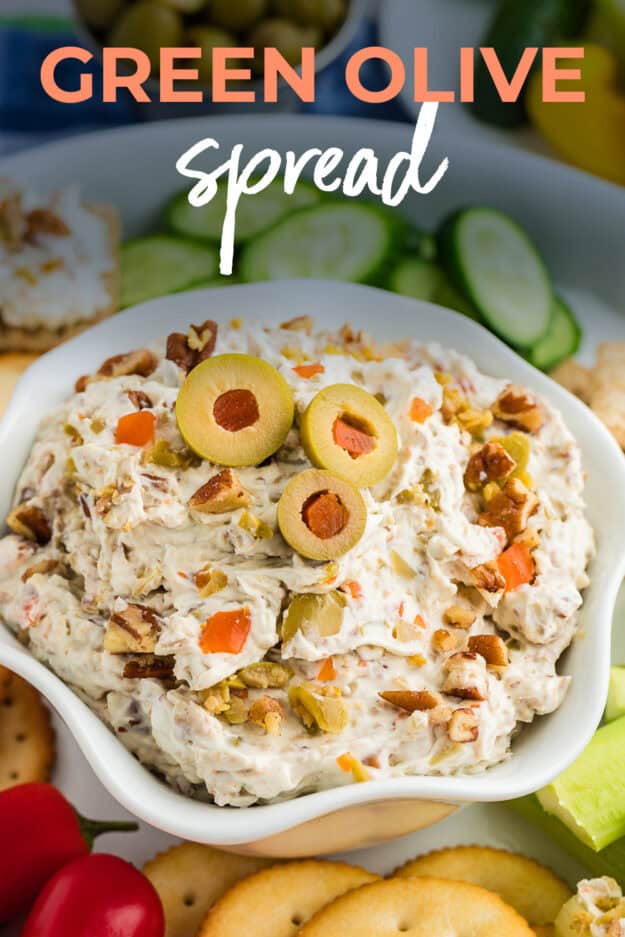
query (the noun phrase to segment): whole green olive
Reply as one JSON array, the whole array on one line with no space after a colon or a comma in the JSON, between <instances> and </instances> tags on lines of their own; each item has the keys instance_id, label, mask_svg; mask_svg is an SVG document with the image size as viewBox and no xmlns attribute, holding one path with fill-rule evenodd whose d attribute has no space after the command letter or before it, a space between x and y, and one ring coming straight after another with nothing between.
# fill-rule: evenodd
<instances>
[{"instance_id":1,"label":"whole green olive","mask_svg":"<svg viewBox=\"0 0 625 937\"><path fill-rule=\"evenodd\" d=\"M314 27L302 27L287 19L277 18L268 18L260 23L251 33L249 39L250 44L255 48L255 68L260 74L264 69L264 57L263 50L268 47L277 49L290 65L296 66L300 64L302 59L302 48L307 47L317 48L322 42L322 32Z\"/></svg>"},{"instance_id":2,"label":"whole green olive","mask_svg":"<svg viewBox=\"0 0 625 937\"><path fill-rule=\"evenodd\" d=\"M109 38L109 46L138 48L148 55L154 72L158 72L160 67L160 48L181 46L184 30L182 17L178 12L153 0L139 0L139 2L126 9L113 28Z\"/></svg>"},{"instance_id":3,"label":"whole green olive","mask_svg":"<svg viewBox=\"0 0 625 937\"><path fill-rule=\"evenodd\" d=\"M194 14L203 10L209 2L209 0L160 0L163 4L172 8L183 14Z\"/></svg>"},{"instance_id":4,"label":"whole green olive","mask_svg":"<svg viewBox=\"0 0 625 937\"><path fill-rule=\"evenodd\" d=\"M210 26L197 25L188 30L187 35L189 45L201 48L203 57L193 65L198 68L200 82L208 84L212 81L212 53L215 48L230 47L237 47L237 41L234 35L222 29ZM231 61L230 67L237 67Z\"/></svg>"},{"instance_id":5,"label":"whole green olive","mask_svg":"<svg viewBox=\"0 0 625 937\"><path fill-rule=\"evenodd\" d=\"M76 10L87 26L96 31L107 30L112 26L119 15L124 5L125 0L75 0Z\"/></svg>"},{"instance_id":6,"label":"whole green olive","mask_svg":"<svg viewBox=\"0 0 625 937\"><path fill-rule=\"evenodd\" d=\"M276 13L281 16L288 16L301 25L319 27L329 34L333 34L345 18L347 10L346 0L273 0L273 7Z\"/></svg>"},{"instance_id":7,"label":"whole green olive","mask_svg":"<svg viewBox=\"0 0 625 937\"><path fill-rule=\"evenodd\" d=\"M268 6L268 0L211 0L208 15L211 22L217 26L237 32L248 30L252 27L267 14Z\"/></svg>"}]
</instances>

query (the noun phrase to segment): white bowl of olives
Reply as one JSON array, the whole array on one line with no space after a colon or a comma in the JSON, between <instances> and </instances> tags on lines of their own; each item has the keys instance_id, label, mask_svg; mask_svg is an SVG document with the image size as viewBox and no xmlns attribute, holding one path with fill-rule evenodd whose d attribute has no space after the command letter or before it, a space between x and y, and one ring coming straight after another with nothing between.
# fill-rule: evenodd
<instances>
[{"instance_id":1,"label":"white bowl of olives","mask_svg":"<svg viewBox=\"0 0 625 937\"><path fill-rule=\"evenodd\" d=\"M303 48L316 48L316 71L323 70L343 53L354 35L368 7L367 0L72 0L84 43L98 52L103 46L136 48L146 53L152 63L152 77L145 87L152 104L144 105L147 117L189 115L189 111L217 111L273 109L287 110L294 107L297 99L291 88L284 83L280 91L278 105L265 104L261 90L253 104L218 105L211 99L212 55L214 48L252 47L257 51L254 60L242 60L241 67L253 69L254 83L245 82L245 88L262 87L265 48L276 48L292 66L299 66ZM163 104L159 102L158 74L161 48L199 48L203 51L201 59L188 63L187 67L197 68L199 81L193 88L205 90L203 105Z\"/></svg>"}]
</instances>

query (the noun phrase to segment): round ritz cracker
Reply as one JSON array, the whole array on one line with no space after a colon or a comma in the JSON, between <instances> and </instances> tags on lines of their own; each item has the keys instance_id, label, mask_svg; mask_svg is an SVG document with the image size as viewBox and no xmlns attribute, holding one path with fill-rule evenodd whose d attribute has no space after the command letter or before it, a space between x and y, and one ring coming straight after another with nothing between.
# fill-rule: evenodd
<instances>
[{"instance_id":1,"label":"round ritz cracker","mask_svg":"<svg viewBox=\"0 0 625 937\"><path fill-rule=\"evenodd\" d=\"M144 866L143 872L155 888L161 898L165 915L165 937L194 937L212 905L240 880L268 866L275 864L275 860L243 856L220 851L209 846L186 842L157 855Z\"/></svg>"},{"instance_id":2,"label":"round ritz cracker","mask_svg":"<svg viewBox=\"0 0 625 937\"><path fill-rule=\"evenodd\" d=\"M0 665L0 792L21 783L48 781L55 758L55 739L50 720L50 714L37 691L24 680Z\"/></svg>"},{"instance_id":3,"label":"round ritz cracker","mask_svg":"<svg viewBox=\"0 0 625 937\"><path fill-rule=\"evenodd\" d=\"M378 880L379 876L347 863L315 860L306 860L276 865L239 882L211 909L196 937L238 937L249 934L259 937L295 937L300 931L300 927L322 908L353 889Z\"/></svg>"},{"instance_id":4,"label":"round ritz cracker","mask_svg":"<svg viewBox=\"0 0 625 937\"><path fill-rule=\"evenodd\" d=\"M387 879L370 884L344 895L320 911L300 930L298 937L416 937L519 937L535 937L535 933L523 918L496 895L472 884L423 877L411 879ZM230 937L230 933L224 931L220 937Z\"/></svg>"},{"instance_id":5,"label":"round ritz cracker","mask_svg":"<svg viewBox=\"0 0 625 937\"><path fill-rule=\"evenodd\" d=\"M427 854L408 863L395 872L395 876L403 878L425 876L458 881L474 884L493 892L514 909L533 926L549 924L554 921L562 907L573 895L568 886L549 869L524 856L495 848L474 846L461 846L444 849Z\"/></svg>"}]
</instances>

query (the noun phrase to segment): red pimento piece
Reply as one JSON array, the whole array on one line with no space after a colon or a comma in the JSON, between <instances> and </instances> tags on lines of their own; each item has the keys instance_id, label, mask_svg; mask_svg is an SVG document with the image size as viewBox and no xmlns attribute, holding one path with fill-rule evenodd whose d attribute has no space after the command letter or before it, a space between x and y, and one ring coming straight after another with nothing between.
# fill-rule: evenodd
<instances>
[{"instance_id":1,"label":"red pimento piece","mask_svg":"<svg viewBox=\"0 0 625 937\"><path fill-rule=\"evenodd\" d=\"M413 421L422 424L433 415L433 408L425 401L419 397L415 397L412 401L410 411L410 419Z\"/></svg>"},{"instance_id":2,"label":"red pimento piece","mask_svg":"<svg viewBox=\"0 0 625 937\"><path fill-rule=\"evenodd\" d=\"M333 427L333 434L334 442L348 453L354 459L371 452L375 449L375 439L369 434L338 417L335 421Z\"/></svg>"},{"instance_id":3,"label":"red pimento piece","mask_svg":"<svg viewBox=\"0 0 625 937\"><path fill-rule=\"evenodd\" d=\"M155 415L149 410L141 410L126 415L119 418L115 433L115 440L116 444L126 444L138 447L143 447L152 442L154 438L155 422Z\"/></svg>"},{"instance_id":4,"label":"red pimento piece","mask_svg":"<svg viewBox=\"0 0 625 937\"><path fill-rule=\"evenodd\" d=\"M313 364L308 364L296 366L292 370L299 376L305 379L309 379L319 374L325 373L325 367L319 363L315 363Z\"/></svg>"},{"instance_id":5,"label":"red pimento piece","mask_svg":"<svg viewBox=\"0 0 625 937\"><path fill-rule=\"evenodd\" d=\"M499 571L506 581L506 591L511 592L532 581L535 575L535 562L527 545L518 543L513 545L498 557L497 564Z\"/></svg>"},{"instance_id":6,"label":"red pimento piece","mask_svg":"<svg viewBox=\"0 0 625 937\"><path fill-rule=\"evenodd\" d=\"M355 581L348 581L342 584L342 590L348 592L352 598L356 600L362 598L363 594L362 588L359 582Z\"/></svg>"},{"instance_id":7,"label":"red pimento piece","mask_svg":"<svg viewBox=\"0 0 625 937\"><path fill-rule=\"evenodd\" d=\"M248 608L241 608L230 611L224 611L215 613L204 623L199 641L199 645L203 653L219 653L238 654L243 649L251 628L251 615Z\"/></svg>"},{"instance_id":8,"label":"red pimento piece","mask_svg":"<svg viewBox=\"0 0 625 937\"><path fill-rule=\"evenodd\" d=\"M332 681L336 679L336 670L334 664L333 658L329 656L321 665L317 675L317 680L324 682Z\"/></svg>"}]
</instances>

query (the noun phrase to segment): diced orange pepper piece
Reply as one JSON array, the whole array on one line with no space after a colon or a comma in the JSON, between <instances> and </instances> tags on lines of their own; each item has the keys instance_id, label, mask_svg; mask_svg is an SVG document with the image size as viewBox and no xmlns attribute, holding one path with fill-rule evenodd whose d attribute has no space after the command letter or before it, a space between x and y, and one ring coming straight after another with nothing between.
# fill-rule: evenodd
<instances>
[{"instance_id":1,"label":"diced orange pepper piece","mask_svg":"<svg viewBox=\"0 0 625 937\"><path fill-rule=\"evenodd\" d=\"M301 365L297 366L292 369L297 375L305 379L309 379L319 374L325 373L325 366L319 363L313 363L315 364Z\"/></svg>"},{"instance_id":2,"label":"diced orange pepper piece","mask_svg":"<svg viewBox=\"0 0 625 937\"><path fill-rule=\"evenodd\" d=\"M349 752L341 755L336 758L337 764L341 770L347 773L351 772L353 763L353 757Z\"/></svg>"},{"instance_id":3,"label":"diced orange pepper piece","mask_svg":"<svg viewBox=\"0 0 625 937\"><path fill-rule=\"evenodd\" d=\"M415 422L422 424L433 414L433 408L425 401L418 397L414 397L411 404L410 413L410 419Z\"/></svg>"},{"instance_id":4,"label":"diced orange pepper piece","mask_svg":"<svg viewBox=\"0 0 625 937\"><path fill-rule=\"evenodd\" d=\"M513 592L523 585L531 582L535 575L535 563L527 544L514 544L499 556L497 563L499 571L506 581L506 592Z\"/></svg>"},{"instance_id":5,"label":"diced orange pepper piece","mask_svg":"<svg viewBox=\"0 0 625 937\"><path fill-rule=\"evenodd\" d=\"M238 654L243 649L251 628L251 615L248 608L241 608L230 611L223 611L215 613L204 623L199 641L199 645L203 653L219 653Z\"/></svg>"},{"instance_id":6,"label":"diced orange pepper piece","mask_svg":"<svg viewBox=\"0 0 625 937\"><path fill-rule=\"evenodd\" d=\"M332 681L336 679L336 670L334 664L333 658L329 657L322 663L317 675L317 680L324 682Z\"/></svg>"},{"instance_id":7,"label":"diced orange pepper piece","mask_svg":"<svg viewBox=\"0 0 625 937\"><path fill-rule=\"evenodd\" d=\"M139 447L143 447L152 442L154 438L155 422L155 416L150 410L144 409L120 417L116 426L115 439L116 444L126 444Z\"/></svg>"},{"instance_id":8,"label":"diced orange pepper piece","mask_svg":"<svg viewBox=\"0 0 625 937\"><path fill-rule=\"evenodd\" d=\"M336 760L338 765L344 773L351 772L355 782L362 782L370 780L370 775L362 763L350 753L348 752L340 756Z\"/></svg>"},{"instance_id":9,"label":"diced orange pepper piece","mask_svg":"<svg viewBox=\"0 0 625 937\"><path fill-rule=\"evenodd\" d=\"M344 583L341 590L346 591L350 594L352 598L356 600L362 598L363 593L362 588L359 582L355 581L348 581Z\"/></svg>"},{"instance_id":10,"label":"diced orange pepper piece","mask_svg":"<svg viewBox=\"0 0 625 937\"><path fill-rule=\"evenodd\" d=\"M354 459L371 452L375 449L375 439L363 430L358 429L339 417L335 421L333 427L333 434L334 442L348 453Z\"/></svg>"}]
</instances>

